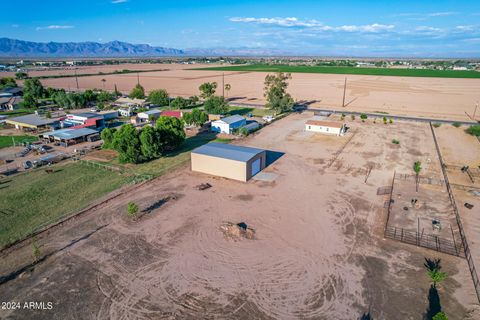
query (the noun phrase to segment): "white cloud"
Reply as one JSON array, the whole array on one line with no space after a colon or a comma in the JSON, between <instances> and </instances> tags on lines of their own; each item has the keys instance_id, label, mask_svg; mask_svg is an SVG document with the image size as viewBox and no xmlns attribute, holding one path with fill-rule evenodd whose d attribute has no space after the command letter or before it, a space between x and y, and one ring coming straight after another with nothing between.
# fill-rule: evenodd
<instances>
[{"instance_id":1,"label":"white cloud","mask_svg":"<svg viewBox=\"0 0 480 320\"><path fill-rule=\"evenodd\" d=\"M74 28L74 26L68 25L48 25L50 26L41 27L37 27L36 29L37 31L40 30L51 29L49 30L60 29L69 29Z\"/></svg>"},{"instance_id":2,"label":"white cloud","mask_svg":"<svg viewBox=\"0 0 480 320\"><path fill-rule=\"evenodd\" d=\"M426 14L430 17L434 17L445 16L457 15L459 13L457 12L453 12L449 11L451 12L437 12Z\"/></svg>"},{"instance_id":3,"label":"white cloud","mask_svg":"<svg viewBox=\"0 0 480 320\"><path fill-rule=\"evenodd\" d=\"M338 31L353 32L360 32L375 33L383 31L387 31L392 30L396 27L393 25L388 25L380 24L374 23L376 24L364 25L346 25L334 28L334 30Z\"/></svg>"},{"instance_id":4,"label":"white cloud","mask_svg":"<svg viewBox=\"0 0 480 320\"><path fill-rule=\"evenodd\" d=\"M472 25L459 25L455 27L455 31L462 32L470 32L474 31L479 30L479 28Z\"/></svg>"},{"instance_id":5,"label":"white cloud","mask_svg":"<svg viewBox=\"0 0 480 320\"><path fill-rule=\"evenodd\" d=\"M322 24L315 20L308 20L302 21L294 17L278 18L279 17L273 18L264 18L242 17L234 17L229 19L231 20L229 21L236 22L253 23L274 25L288 27L311 27L322 26Z\"/></svg>"},{"instance_id":6,"label":"white cloud","mask_svg":"<svg viewBox=\"0 0 480 320\"><path fill-rule=\"evenodd\" d=\"M128 2L128 0L112 0L111 3L113 4L117 4L124 3Z\"/></svg>"},{"instance_id":7,"label":"white cloud","mask_svg":"<svg viewBox=\"0 0 480 320\"><path fill-rule=\"evenodd\" d=\"M324 25L320 22L316 20L301 20L295 17L291 17L281 18L277 17L273 18L264 18L242 17L234 17L229 20L235 22L260 24L265 25L271 25L285 27L296 27L311 28L315 30L322 31L352 32L378 33L377 32L393 30L396 27L393 25L386 25L377 23L366 25L355 25L333 26Z\"/></svg>"}]
</instances>

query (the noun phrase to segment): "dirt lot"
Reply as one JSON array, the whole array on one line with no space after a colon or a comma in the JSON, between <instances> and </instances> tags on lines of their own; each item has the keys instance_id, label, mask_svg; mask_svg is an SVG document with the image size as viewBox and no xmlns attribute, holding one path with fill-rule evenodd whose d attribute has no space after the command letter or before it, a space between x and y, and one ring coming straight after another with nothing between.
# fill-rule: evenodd
<instances>
[{"instance_id":1,"label":"dirt lot","mask_svg":"<svg viewBox=\"0 0 480 320\"><path fill-rule=\"evenodd\" d=\"M348 75L346 100L347 110L373 112L378 111L387 112L391 114L429 117L464 120L470 120L464 113L472 115L476 103L480 97L478 93L480 79L415 78L409 77L393 77ZM169 69L165 71L140 73L140 81L147 91L158 88L165 88L173 96L184 96L199 95L198 88L201 83L208 81L222 82L222 71L210 71L188 70L194 68L206 66L204 65L160 64L144 65L126 65L102 67L101 69L132 69L136 68ZM313 106L328 108L341 108L345 75L295 73L290 83L289 91L297 101L316 101ZM264 104L263 83L266 73L260 72L225 72L225 83L231 84L231 90L226 94L235 101L259 104ZM137 74L116 75L84 77L78 78L80 89L103 88L102 79L106 79L105 87L112 91L116 83L119 90L128 93L137 82ZM41 80L45 86L59 87L72 90L76 88L75 78Z\"/></svg>"},{"instance_id":2,"label":"dirt lot","mask_svg":"<svg viewBox=\"0 0 480 320\"><path fill-rule=\"evenodd\" d=\"M304 122L312 115L305 113L292 115L269 126L239 143L275 151L281 156L263 171L277 177L271 182L255 180L242 183L191 172L187 166L137 187L130 186L126 195L112 200L37 241L43 254L52 254L32 270L12 275L11 280L1 285L0 301L52 301L55 309L40 311L1 311L0 316L21 319L113 318L118 319L195 319L203 318L250 319L355 319L369 311L374 319L419 319L427 311L429 282L423 267L424 257L440 257L449 278L440 285L439 293L443 309L451 319L478 319L479 310L466 260L382 238L385 220L384 197L375 195L378 187L389 185L394 172L411 173L413 161L431 159L424 174L437 175L439 168L425 124L405 123L383 124L349 122L350 131L342 138L304 132ZM32 249L28 246L1 257L0 274L5 275L32 261ZM227 222L246 222L255 232L255 240L225 237L220 227ZM143 214L135 221L127 217L125 207L130 200L137 202ZM212 187L200 192L194 186L208 182ZM391 146L392 137L401 140L400 146ZM370 166L372 170L365 184L366 171Z\"/></svg>"}]
</instances>

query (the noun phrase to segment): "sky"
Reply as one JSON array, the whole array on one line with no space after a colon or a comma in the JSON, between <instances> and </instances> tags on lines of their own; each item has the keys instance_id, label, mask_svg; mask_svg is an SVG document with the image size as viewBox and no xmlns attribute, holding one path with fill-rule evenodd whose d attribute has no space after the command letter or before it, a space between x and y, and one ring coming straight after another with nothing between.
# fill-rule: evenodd
<instances>
[{"instance_id":1,"label":"sky","mask_svg":"<svg viewBox=\"0 0 480 320\"><path fill-rule=\"evenodd\" d=\"M293 55L397 57L405 56L418 57L480 57L480 1L432 1L428 0L378 1L334 1L286 1L280 0L256 1L204 0L200 1L126 0L22 0L21 5L13 0L1 4L3 14L0 23L0 37L42 42L79 42L83 41L106 42L115 40L181 49L196 48L252 48Z\"/></svg>"}]
</instances>

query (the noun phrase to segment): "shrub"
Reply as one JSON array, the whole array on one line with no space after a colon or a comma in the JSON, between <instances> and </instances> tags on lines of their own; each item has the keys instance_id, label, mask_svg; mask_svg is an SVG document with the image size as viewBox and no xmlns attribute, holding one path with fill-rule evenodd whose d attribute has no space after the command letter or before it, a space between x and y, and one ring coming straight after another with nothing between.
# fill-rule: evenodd
<instances>
[{"instance_id":1,"label":"shrub","mask_svg":"<svg viewBox=\"0 0 480 320\"><path fill-rule=\"evenodd\" d=\"M435 123L434 122L433 127L438 128L441 126L441 123Z\"/></svg>"},{"instance_id":2,"label":"shrub","mask_svg":"<svg viewBox=\"0 0 480 320\"><path fill-rule=\"evenodd\" d=\"M480 135L480 125L473 125L469 127L466 131L468 133L475 136L479 137Z\"/></svg>"},{"instance_id":3,"label":"shrub","mask_svg":"<svg viewBox=\"0 0 480 320\"><path fill-rule=\"evenodd\" d=\"M462 124L458 122L454 122L453 124L452 122L452 126L457 127L455 128L459 128L461 125Z\"/></svg>"},{"instance_id":4,"label":"shrub","mask_svg":"<svg viewBox=\"0 0 480 320\"><path fill-rule=\"evenodd\" d=\"M390 124L394 123L393 122L392 118L390 118L389 121Z\"/></svg>"},{"instance_id":5,"label":"shrub","mask_svg":"<svg viewBox=\"0 0 480 320\"><path fill-rule=\"evenodd\" d=\"M387 124L387 119L384 115L383 120L384 124Z\"/></svg>"},{"instance_id":6,"label":"shrub","mask_svg":"<svg viewBox=\"0 0 480 320\"><path fill-rule=\"evenodd\" d=\"M398 145L400 144L400 141L396 139L392 139L392 143Z\"/></svg>"},{"instance_id":7,"label":"shrub","mask_svg":"<svg viewBox=\"0 0 480 320\"><path fill-rule=\"evenodd\" d=\"M133 202L129 202L127 206L127 214L132 217L134 217L138 212L138 206L137 204Z\"/></svg>"},{"instance_id":8,"label":"shrub","mask_svg":"<svg viewBox=\"0 0 480 320\"><path fill-rule=\"evenodd\" d=\"M351 116L351 120L355 120L355 115L352 114Z\"/></svg>"},{"instance_id":9,"label":"shrub","mask_svg":"<svg viewBox=\"0 0 480 320\"><path fill-rule=\"evenodd\" d=\"M365 120L369 117L365 114L363 112L360 116L360 118L363 120Z\"/></svg>"},{"instance_id":10,"label":"shrub","mask_svg":"<svg viewBox=\"0 0 480 320\"><path fill-rule=\"evenodd\" d=\"M344 119L346 115L343 113L341 115L341 120L345 120Z\"/></svg>"}]
</instances>

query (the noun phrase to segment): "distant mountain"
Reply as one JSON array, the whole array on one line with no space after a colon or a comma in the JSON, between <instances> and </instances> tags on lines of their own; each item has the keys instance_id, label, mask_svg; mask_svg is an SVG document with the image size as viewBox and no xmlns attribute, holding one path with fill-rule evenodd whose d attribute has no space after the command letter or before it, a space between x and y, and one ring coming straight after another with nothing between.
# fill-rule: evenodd
<instances>
[{"instance_id":1,"label":"distant mountain","mask_svg":"<svg viewBox=\"0 0 480 320\"><path fill-rule=\"evenodd\" d=\"M118 41L114 41L105 43L89 42L70 42L66 43L52 42L44 43L34 42L5 38L0 38L0 57L148 57L167 56L184 55L183 51L178 49L159 47L155 47L145 44L132 44Z\"/></svg>"},{"instance_id":2,"label":"distant mountain","mask_svg":"<svg viewBox=\"0 0 480 320\"><path fill-rule=\"evenodd\" d=\"M246 47L234 48L194 48L182 50L178 49L161 47L155 47L145 44L133 44L117 41L113 41L105 43L89 42L70 42L66 43L54 42L43 43L4 38L0 38L0 57L29 57L44 58L93 57L103 58L108 57L149 57L172 56L272 56L289 55L289 53L278 50L274 50L262 48L250 48Z\"/></svg>"}]
</instances>

